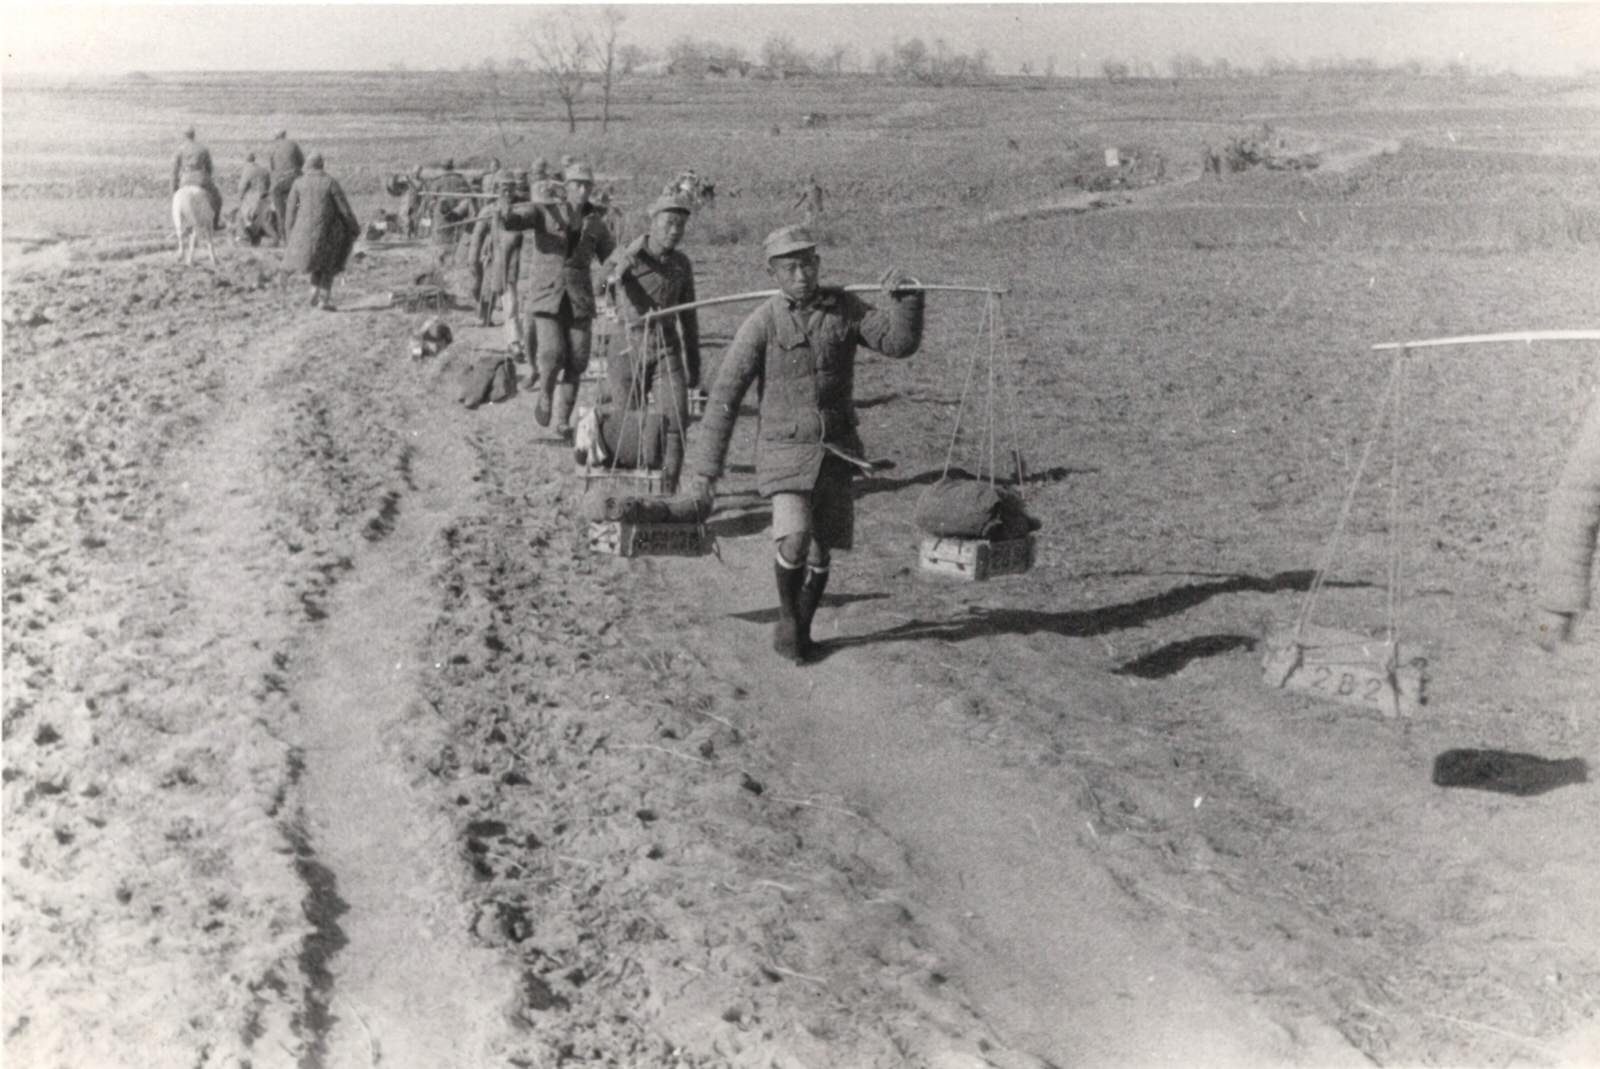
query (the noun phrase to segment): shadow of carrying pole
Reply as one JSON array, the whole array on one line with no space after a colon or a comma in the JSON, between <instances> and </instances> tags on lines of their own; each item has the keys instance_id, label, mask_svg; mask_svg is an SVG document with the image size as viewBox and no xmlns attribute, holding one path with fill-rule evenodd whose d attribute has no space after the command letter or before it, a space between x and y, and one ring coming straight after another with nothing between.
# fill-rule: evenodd
<instances>
[{"instance_id":1,"label":"shadow of carrying pole","mask_svg":"<svg viewBox=\"0 0 1600 1069\"><path fill-rule=\"evenodd\" d=\"M1137 626L1189 610L1219 595L1235 593L1273 593L1308 590L1315 573L1308 569L1281 572L1268 577L1235 575L1204 583L1187 584L1149 597L1093 609L1052 612L1022 609L972 607L966 617L946 622L914 620L870 634L840 638L829 644L835 648L928 639L955 642L1001 634L1025 635L1054 634L1065 637L1086 638ZM1345 587L1371 587L1367 581L1350 581L1325 585Z\"/></svg>"}]
</instances>

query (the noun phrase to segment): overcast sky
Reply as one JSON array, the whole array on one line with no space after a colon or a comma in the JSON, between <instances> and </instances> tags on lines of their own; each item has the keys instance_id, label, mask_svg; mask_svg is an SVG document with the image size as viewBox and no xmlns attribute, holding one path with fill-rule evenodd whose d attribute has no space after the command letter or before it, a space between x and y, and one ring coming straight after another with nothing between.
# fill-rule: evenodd
<instances>
[{"instance_id":1,"label":"overcast sky","mask_svg":"<svg viewBox=\"0 0 1600 1069\"><path fill-rule=\"evenodd\" d=\"M1013 72L1025 61L1038 70L1052 59L1059 74L1095 73L1105 59L1155 63L1164 73L1167 60L1178 51L1255 67L1268 55L1304 61L1317 57L1370 58L1387 64L1415 57L1435 65L1463 58L1475 66L1534 74L1567 74L1600 67L1600 3L1512 3L1491 4L1419 3L1199 4L1116 3L793 5L765 4L624 4L623 40L659 50L679 35L743 46L754 56L769 34L787 34L806 50L853 43L864 57L909 37L942 38L957 52L987 48L998 71ZM155 5L28 3L0 2L5 68L10 72L116 73L132 70L384 69L400 62L413 69L446 68L517 55L518 28L550 8L524 4L439 5L378 3L327 5L220 4Z\"/></svg>"}]
</instances>

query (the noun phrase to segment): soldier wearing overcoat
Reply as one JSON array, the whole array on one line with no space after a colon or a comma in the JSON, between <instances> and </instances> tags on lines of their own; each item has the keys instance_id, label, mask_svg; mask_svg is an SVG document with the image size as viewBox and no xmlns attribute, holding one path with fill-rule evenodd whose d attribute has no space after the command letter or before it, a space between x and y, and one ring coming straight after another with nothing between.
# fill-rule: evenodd
<instances>
[{"instance_id":1,"label":"soldier wearing overcoat","mask_svg":"<svg viewBox=\"0 0 1600 1069\"><path fill-rule=\"evenodd\" d=\"M246 155L246 163L239 180L237 194L240 201L238 212L238 231L254 246L264 234L278 238L280 223L275 217L271 196L272 184L270 172L257 161L256 153L252 152Z\"/></svg>"},{"instance_id":2,"label":"soldier wearing overcoat","mask_svg":"<svg viewBox=\"0 0 1600 1069\"><path fill-rule=\"evenodd\" d=\"M272 180L271 194L277 221L279 245L285 241L288 233L287 208L289 193L295 182L302 174L306 157L297 142L288 138L286 130L279 130L275 134L268 151L268 166Z\"/></svg>"},{"instance_id":3,"label":"soldier wearing overcoat","mask_svg":"<svg viewBox=\"0 0 1600 1069\"><path fill-rule=\"evenodd\" d=\"M505 328L508 346L515 354L522 345L517 292L524 239L524 232L508 230L501 221L512 207L518 186L516 176L506 171L496 182L497 201L482 211L474 226L469 245L468 258L477 280L475 290L479 306L480 324L491 324L494 306L502 302L505 307Z\"/></svg>"},{"instance_id":4,"label":"soldier wearing overcoat","mask_svg":"<svg viewBox=\"0 0 1600 1069\"><path fill-rule=\"evenodd\" d=\"M324 172L324 162L320 153L314 153L306 163L304 172L291 188L287 202L288 245L284 265L287 270L309 273L313 291L310 304L332 310L331 287L333 278L343 270L360 231L360 225L339 183Z\"/></svg>"}]
</instances>

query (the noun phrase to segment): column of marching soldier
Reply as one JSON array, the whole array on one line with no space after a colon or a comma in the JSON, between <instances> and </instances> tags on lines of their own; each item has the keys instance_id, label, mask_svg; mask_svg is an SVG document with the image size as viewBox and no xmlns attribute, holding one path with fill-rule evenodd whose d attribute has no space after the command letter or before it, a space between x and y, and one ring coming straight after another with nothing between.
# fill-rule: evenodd
<instances>
[{"instance_id":1,"label":"column of marching soldier","mask_svg":"<svg viewBox=\"0 0 1600 1069\"><path fill-rule=\"evenodd\" d=\"M894 267L882 274L880 308L843 289L820 284L821 261L810 225L781 225L762 241L765 268L779 290L745 318L720 364L692 450L686 448L688 392L701 390L699 328L693 309L664 321L646 345L646 313L696 301L693 264L681 248L700 183L691 171L678 175L649 206L647 230L622 246L613 232L620 216L606 191L594 198L594 170L585 162L564 156L556 174L540 159L526 173L502 168L485 182L494 198L477 214L468 248L482 323L491 321L496 304L503 309L510 353L531 363L535 422L569 439L579 382L589 362L597 304L593 265L624 324L630 349L642 359L608 361L609 392L614 400L652 393L665 400L664 483L675 490L687 465L686 492L709 504L723 469L736 416L748 388L759 382L758 489L771 503L779 613L772 642L779 655L802 664L817 656L811 625L828 583L833 551L852 548L856 467L843 458L863 456L852 392L858 345L895 358L909 357L920 346L924 296L914 281ZM308 158L279 130L262 167L251 153L238 193L267 234L289 246L285 267L311 275L313 306L332 308L330 288L360 230L339 183L324 173L320 154ZM1592 396L1549 508L1541 557L1535 639L1552 652L1574 640L1578 620L1591 607L1593 568L1600 525L1600 397ZM198 184L221 215L210 154L190 128L173 161L173 188ZM822 190L810 175L796 204L813 225L821 212ZM517 294L523 273L529 277L526 308Z\"/></svg>"}]
</instances>

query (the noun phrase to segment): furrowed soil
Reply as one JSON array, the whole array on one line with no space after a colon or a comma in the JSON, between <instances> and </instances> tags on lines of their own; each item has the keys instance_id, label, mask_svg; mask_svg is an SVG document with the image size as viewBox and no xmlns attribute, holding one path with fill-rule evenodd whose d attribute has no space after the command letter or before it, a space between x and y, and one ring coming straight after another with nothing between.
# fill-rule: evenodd
<instances>
[{"instance_id":1,"label":"furrowed soil","mask_svg":"<svg viewBox=\"0 0 1600 1069\"><path fill-rule=\"evenodd\" d=\"M364 218L383 206L382 172L481 149L498 131L480 86L465 75L165 76L127 85L6 85L4 146L4 1044L12 1064L49 1067L920 1066L1600 1065L1600 809L1589 773L1600 747L1600 630L1591 622L1554 658L1533 646L1538 531L1564 449L1598 380L1593 343L1422 351L1405 360L1398 420L1374 422L1391 361L1373 342L1494 331L1592 328L1600 263L1600 86L1577 82L1282 78L1191 84L1014 83L986 89L627 82L613 134L565 137L546 104L502 115L513 158L586 154L636 212L686 162L719 184L686 238L703 296L761 288L759 236L788 220L795 182L814 170L830 194L819 228L828 279L864 282L894 263L924 280L1010 287L993 331L977 296L931 295L924 347L908 362L862 356L855 387L864 439L893 469L858 483L857 550L839 556L817 626L825 655L803 668L776 659L767 511L754 491L752 410L740 422L706 557L622 559L589 549L570 449L533 423L530 393L469 411L456 401L458 367L497 338L449 310L459 341L440 358L411 360L407 339L421 319L385 299L428 269L428 248L372 242L338 283L339 312L312 311L273 249L221 245L218 265L174 261L161 182L169 132L193 117L228 176L261 131L284 126L326 155ZM1027 575L963 584L921 572L912 508L947 463L977 469L987 428L1026 458L1039 559ZM1391 624L1426 671L1426 702L1402 719L1264 684L1265 637L1310 609L1312 623L1375 635ZM1197 150L1265 123L1328 167L1199 179ZM1111 145L1168 163L1094 206L1072 182ZM1438 787L1434 775L1460 750L1488 751L1483 790ZM747 307L705 312L710 370Z\"/></svg>"}]
</instances>

